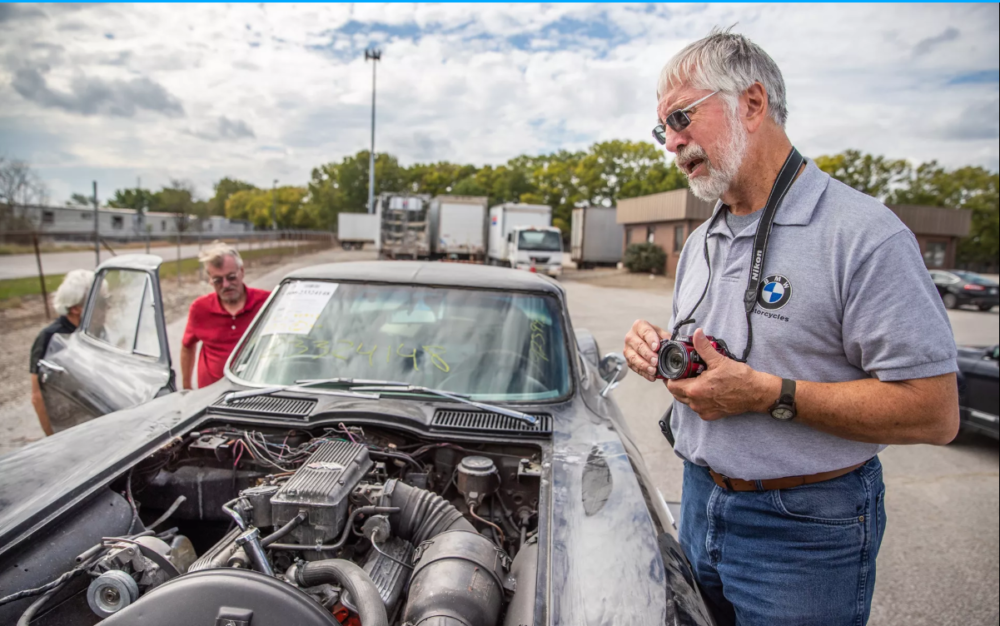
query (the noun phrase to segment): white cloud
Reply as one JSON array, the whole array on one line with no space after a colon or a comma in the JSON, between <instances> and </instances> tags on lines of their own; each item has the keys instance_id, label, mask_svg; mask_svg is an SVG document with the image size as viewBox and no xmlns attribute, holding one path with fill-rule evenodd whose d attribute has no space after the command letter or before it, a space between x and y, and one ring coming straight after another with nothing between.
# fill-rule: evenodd
<instances>
[{"instance_id":1,"label":"white cloud","mask_svg":"<svg viewBox=\"0 0 1000 626\"><path fill-rule=\"evenodd\" d=\"M580 149L595 141L616 138L646 141L655 118L653 94L658 70L670 55L715 26L734 25L764 47L782 67L788 88L791 138L805 153L816 155L851 148L919 161L934 159L953 167L972 163L998 168L997 105L998 16L994 5L498 5L258 5L55 5L11 5L0 13L0 153L29 159L49 181L56 199L87 188L94 177L104 189L133 185L138 175L148 187L179 177L193 181L203 196L221 176L235 176L268 186L274 177L285 183L305 183L312 167L368 147L372 66L363 59L363 48L375 42L384 52L378 68L378 149L393 152L403 161L502 162L518 154Z\"/></svg>"}]
</instances>

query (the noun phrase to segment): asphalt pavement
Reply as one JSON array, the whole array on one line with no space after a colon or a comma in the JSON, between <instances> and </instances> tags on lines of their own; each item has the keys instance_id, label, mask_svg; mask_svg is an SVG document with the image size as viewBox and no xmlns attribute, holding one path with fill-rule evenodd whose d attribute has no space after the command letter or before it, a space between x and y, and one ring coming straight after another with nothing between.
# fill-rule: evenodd
<instances>
[{"instance_id":1,"label":"asphalt pavement","mask_svg":"<svg viewBox=\"0 0 1000 626\"><path fill-rule=\"evenodd\" d=\"M887 530L878 560L875 594L870 626L993 625L1000 623L998 606L1000 577L1000 450L995 440L963 434L950 446L891 446L881 455L886 486ZM598 287L568 280L564 282L575 329L588 328L597 339L601 353L623 350L623 337L636 318L665 322L671 311L671 294L639 290ZM658 430L657 422L671 399L664 386L630 374L613 393L658 487L668 501L681 498L682 465ZM994 345L1000 337L997 311L958 310L948 312L958 344Z\"/></svg>"},{"instance_id":2,"label":"asphalt pavement","mask_svg":"<svg viewBox=\"0 0 1000 626\"><path fill-rule=\"evenodd\" d=\"M59 275L78 268L95 269L95 253L91 250L84 252L50 252L41 254L42 268L46 275ZM35 255L31 254L0 255L0 280L33 276L37 276L38 269ZM151 246L150 254L158 256L167 261L178 260L178 246ZM251 248L296 245L297 242L279 241L272 242L255 242L251 245L247 242L237 243L237 248L242 251ZM187 244L180 246L180 259L197 257L202 246L212 240L207 240L202 244ZM145 248L124 248L116 250L116 254L132 254L145 253ZM106 248L102 247L100 257L102 262L114 257Z\"/></svg>"}]
</instances>

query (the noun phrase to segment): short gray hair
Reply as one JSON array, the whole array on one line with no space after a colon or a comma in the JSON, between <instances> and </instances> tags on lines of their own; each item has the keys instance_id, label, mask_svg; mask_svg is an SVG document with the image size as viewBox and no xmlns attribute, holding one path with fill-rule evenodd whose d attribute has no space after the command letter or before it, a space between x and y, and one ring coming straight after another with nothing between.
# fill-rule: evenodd
<instances>
[{"instance_id":1,"label":"short gray hair","mask_svg":"<svg viewBox=\"0 0 1000 626\"><path fill-rule=\"evenodd\" d=\"M730 97L737 97L756 82L760 82L766 91L768 99L769 115L783 129L788 116L785 86L781 72L777 65L765 51L746 37L726 30L714 29L710 35L688 45L670 60L661 71L657 87L658 101L670 86L686 81L695 88L722 92Z\"/></svg>"},{"instance_id":2,"label":"short gray hair","mask_svg":"<svg viewBox=\"0 0 1000 626\"><path fill-rule=\"evenodd\" d=\"M237 249L233 246L219 240L215 240L204 249L199 255L199 260L206 268L210 265L214 267L220 267L224 261L225 256L230 256L235 260L238 267L243 267L243 261Z\"/></svg>"},{"instance_id":3,"label":"short gray hair","mask_svg":"<svg viewBox=\"0 0 1000 626\"><path fill-rule=\"evenodd\" d=\"M57 290L52 296L52 302L56 311L60 315L64 315L74 306L83 305L94 281L95 273L89 270L77 269L67 273Z\"/></svg>"}]
</instances>

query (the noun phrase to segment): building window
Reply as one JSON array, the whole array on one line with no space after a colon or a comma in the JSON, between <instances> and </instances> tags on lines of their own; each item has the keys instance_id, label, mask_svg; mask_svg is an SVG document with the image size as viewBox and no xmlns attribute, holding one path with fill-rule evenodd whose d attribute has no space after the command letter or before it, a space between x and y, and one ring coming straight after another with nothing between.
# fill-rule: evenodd
<instances>
[{"instance_id":1,"label":"building window","mask_svg":"<svg viewBox=\"0 0 1000 626\"><path fill-rule=\"evenodd\" d=\"M88 212L81 212L80 216L82 220L88 220L91 218L91 214Z\"/></svg>"},{"instance_id":2,"label":"building window","mask_svg":"<svg viewBox=\"0 0 1000 626\"><path fill-rule=\"evenodd\" d=\"M674 233L674 252L679 254L684 246L685 240L685 228L683 225L675 226Z\"/></svg>"},{"instance_id":3,"label":"building window","mask_svg":"<svg viewBox=\"0 0 1000 626\"><path fill-rule=\"evenodd\" d=\"M51 225L55 223L55 215L53 211L42 211L42 224Z\"/></svg>"},{"instance_id":4,"label":"building window","mask_svg":"<svg viewBox=\"0 0 1000 626\"><path fill-rule=\"evenodd\" d=\"M924 252L924 257L925 263L928 268L943 268L945 264L947 248L947 243L942 241L931 241L926 244Z\"/></svg>"},{"instance_id":5,"label":"building window","mask_svg":"<svg viewBox=\"0 0 1000 626\"><path fill-rule=\"evenodd\" d=\"M167 225L166 220L161 220L161 230L166 231L167 229Z\"/></svg>"},{"instance_id":6,"label":"building window","mask_svg":"<svg viewBox=\"0 0 1000 626\"><path fill-rule=\"evenodd\" d=\"M123 217L119 216L112 216L111 221L112 228L116 230L122 230L124 225Z\"/></svg>"},{"instance_id":7,"label":"building window","mask_svg":"<svg viewBox=\"0 0 1000 626\"><path fill-rule=\"evenodd\" d=\"M655 227L647 227L646 232L646 241L651 244L655 242Z\"/></svg>"},{"instance_id":8,"label":"building window","mask_svg":"<svg viewBox=\"0 0 1000 626\"><path fill-rule=\"evenodd\" d=\"M633 229L631 228L626 228L625 233L625 240L626 246L630 245L632 244L633 236Z\"/></svg>"}]
</instances>

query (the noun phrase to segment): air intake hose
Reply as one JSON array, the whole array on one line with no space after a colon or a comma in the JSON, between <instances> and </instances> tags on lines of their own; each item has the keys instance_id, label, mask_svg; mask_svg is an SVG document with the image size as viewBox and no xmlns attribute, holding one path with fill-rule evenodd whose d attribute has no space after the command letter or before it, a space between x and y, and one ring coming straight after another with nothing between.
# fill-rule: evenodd
<instances>
[{"instance_id":1,"label":"air intake hose","mask_svg":"<svg viewBox=\"0 0 1000 626\"><path fill-rule=\"evenodd\" d=\"M350 561L338 559L331 559L306 563L296 570L296 582L305 587L309 587L329 583L341 584L351 595L354 604L357 608L360 619L363 626L389 626L386 610L378 589L364 570Z\"/></svg>"},{"instance_id":2,"label":"air intake hose","mask_svg":"<svg viewBox=\"0 0 1000 626\"><path fill-rule=\"evenodd\" d=\"M388 480L385 484L379 506L398 507L401 511L389 515L390 525L395 536L405 539L418 546L425 541L449 530L477 531L451 503L432 492L405 484L394 480Z\"/></svg>"}]
</instances>

